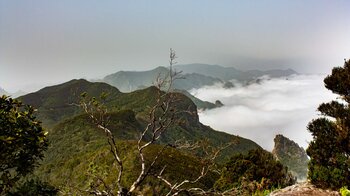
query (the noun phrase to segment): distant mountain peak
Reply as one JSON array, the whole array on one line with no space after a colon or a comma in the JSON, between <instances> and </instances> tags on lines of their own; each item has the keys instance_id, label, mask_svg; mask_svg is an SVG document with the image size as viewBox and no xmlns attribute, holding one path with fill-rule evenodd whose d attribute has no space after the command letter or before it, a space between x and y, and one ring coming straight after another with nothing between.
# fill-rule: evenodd
<instances>
[{"instance_id":1,"label":"distant mountain peak","mask_svg":"<svg viewBox=\"0 0 350 196\"><path fill-rule=\"evenodd\" d=\"M3 95L9 95L9 93L4 90L4 89L0 87L0 96Z\"/></svg>"},{"instance_id":2,"label":"distant mountain peak","mask_svg":"<svg viewBox=\"0 0 350 196\"><path fill-rule=\"evenodd\" d=\"M121 93L118 89L105 83L99 82L90 82L84 79L74 79L67 82L60 84L43 88L36 92L31 93L18 97L18 99L25 103L33 106L38 109L38 116L40 120L44 122L44 124L51 124L65 118L70 115L78 113L81 109L75 105L81 101L81 95L84 91L90 96L94 97L98 97L104 92L109 94L108 98L117 95Z\"/></svg>"}]
</instances>

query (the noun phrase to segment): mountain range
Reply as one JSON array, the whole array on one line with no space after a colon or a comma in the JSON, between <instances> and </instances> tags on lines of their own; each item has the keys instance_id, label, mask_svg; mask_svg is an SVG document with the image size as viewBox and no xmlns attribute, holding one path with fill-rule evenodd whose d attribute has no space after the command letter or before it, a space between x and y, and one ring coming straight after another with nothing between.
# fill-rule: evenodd
<instances>
[{"instance_id":1,"label":"mountain range","mask_svg":"<svg viewBox=\"0 0 350 196\"><path fill-rule=\"evenodd\" d=\"M104 176L105 180L112 182L116 180L116 172L111 167L113 160L109 153L109 147L104 134L96 126L78 105L82 99L81 94L85 93L99 100L101 94L106 93L107 97L103 101L108 110L109 121L107 126L114 134L121 154L124 158L125 176L122 183L128 185L136 178L140 169L136 142L147 125L149 112L156 101L156 95L163 92L151 85L157 76L166 76L169 70L163 67L159 67L153 70L142 72L129 72L121 71L107 76L99 82L92 82L82 79L76 79L60 84L46 87L38 91L18 97L23 103L31 105L37 109L37 117L48 132L49 147L41 164L35 171L35 175L55 186L60 187L62 191L69 189L68 193L81 194L80 190L91 187L93 176ZM180 122L167 130L156 144L152 145L145 152L148 158L155 157L164 146L181 141L186 141L196 143L203 143L206 148L210 146L217 149L228 143L233 143L222 151L216 162L220 165L227 161L234 155L248 152L254 149L262 149L259 145L248 139L215 130L201 123L197 112L198 108L203 109L210 109L223 106L219 100L213 103L203 101L193 96L186 90L216 83L222 83L227 88L234 88L234 84L230 84L228 80L245 80L250 81L268 73L273 77L291 75L294 71L247 72L245 78L239 78L235 77L231 68L217 68L221 70L216 72L204 69L198 73L189 73L198 65L193 64L188 66L181 76L185 78L174 83L175 88L169 93L177 99L174 103L177 109L185 112L175 116ZM169 179L178 180L192 178L201 172L202 159L205 154L200 150L193 154L186 150L182 150L175 147L167 147L155 168L156 172L166 164L166 175ZM151 194L161 194L166 188L154 179L147 179L141 188L143 192L153 186ZM219 177L217 173L209 172L207 176L195 184L199 187L205 189L210 189ZM226 75L221 74L225 69L230 70ZM144 139L149 139L152 135L146 134ZM178 65L176 69L184 67L182 65Z\"/></svg>"},{"instance_id":2,"label":"mountain range","mask_svg":"<svg viewBox=\"0 0 350 196\"><path fill-rule=\"evenodd\" d=\"M175 65L174 68L179 71L181 70L184 74L196 73L199 74L216 78L219 78L224 81L232 80L243 81L250 81L262 76L277 77L290 76L288 75L298 74L297 72L291 69L282 70L280 69L275 69L263 71L259 70L251 70L245 71L239 70L233 67L225 67L218 65L201 64L197 63L198 64L193 64Z\"/></svg>"},{"instance_id":3,"label":"mountain range","mask_svg":"<svg viewBox=\"0 0 350 196\"><path fill-rule=\"evenodd\" d=\"M113 74L108 75L101 80L106 83L116 87L123 92L130 92L136 90L145 88L154 85L158 77L161 78L165 78L169 72L169 69L164 67L158 67L148 71L120 71ZM174 80L173 88L178 89L185 90L189 90L193 88L199 88L205 85L212 85L219 82L223 82L218 78L216 78L195 73L190 73L188 74L181 74L181 79Z\"/></svg>"},{"instance_id":4,"label":"mountain range","mask_svg":"<svg viewBox=\"0 0 350 196\"><path fill-rule=\"evenodd\" d=\"M205 86L212 85L216 83L224 83L231 80L236 80L240 82L249 82L263 76L276 77L281 77L296 74L298 73L291 69L283 70L274 69L276 70L259 71L259 70L242 71L232 67L225 67L217 65L199 64L187 64L185 65L176 65L172 68L176 71L179 72L182 79L175 80L173 87L180 90L190 90L194 88L199 88ZM153 85L158 77L166 77L169 72L169 69L165 67L158 67L154 69L146 71L121 71L105 76L101 81L116 87L123 92L129 92L148 87Z\"/></svg>"},{"instance_id":5,"label":"mountain range","mask_svg":"<svg viewBox=\"0 0 350 196\"><path fill-rule=\"evenodd\" d=\"M43 123L44 127L51 128L58 124L63 123L67 120L80 119L75 117L83 114L81 108L77 106L81 98L81 94L85 92L91 96L98 97L102 92L107 92L108 96L104 101L110 112L114 115L114 112L129 111L124 114L131 114L130 118L136 119L140 125L144 125L147 113L149 109L155 102L155 95L158 90L156 87L149 87L145 89L135 91L128 93L122 93L116 88L107 84L98 82L90 82L83 79L69 81L62 84L44 88L34 93L28 94L18 98L26 104L29 104L38 109L38 117ZM181 125L176 127L173 131L169 131L163 138L164 142L181 139L194 140L209 138L214 144L225 143L238 138L246 141L237 144L241 148L247 150L258 147L254 142L225 133L216 131L200 123L197 112L197 106L186 96L180 93L174 92L178 100L176 104L177 109L189 111L185 114L180 115L183 120ZM140 132L140 129L132 131ZM110 125L114 126L112 121ZM126 138L129 139L137 139L135 138ZM233 151L238 150L232 148Z\"/></svg>"},{"instance_id":6,"label":"mountain range","mask_svg":"<svg viewBox=\"0 0 350 196\"><path fill-rule=\"evenodd\" d=\"M65 83L44 88L36 92L25 95L18 98L23 102L37 108L38 113L37 117L43 122L43 126L49 131L48 138L50 145L40 166L34 173L41 178L58 187L88 187L88 172L92 164L99 165L101 171L111 173L108 168L112 161L108 155L108 144L105 140L105 135L92 123L87 115L77 105L81 99L81 95L84 91L91 96L97 97L104 92L109 93L104 102L109 110L108 114L109 118L108 128L112 130L127 161L125 168L127 174L126 183L135 177L139 169L137 163L138 157L134 142L146 127L148 113L156 98L154 95L160 91L155 87L150 87L128 93L123 93L114 87L102 82L90 82L83 79L75 79ZM251 149L262 148L254 142L244 138L217 131L200 123L197 112L197 107L190 98L179 92L171 92L176 98L176 109L188 111L176 117L181 119L181 123L167 130L158 143L146 151L150 157L155 156L163 144L170 144L182 140L193 142L207 141L209 145L217 148L227 143L235 142L223 151L217 162L223 163L233 155L239 153L246 153ZM172 168L168 169L170 178L179 179L195 176L200 170L200 160L194 156L177 149L167 149L159 164L165 163ZM218 174L209 174L209 177L200 182L198 186L205 188L210 188L218 177ZM116 175L106 177L113 179ZM154 183L152 179L148 184ZM152 136L146 135L146 139ZM178 163L173 161L179 159Z\"/></svg>"}]
</instances>

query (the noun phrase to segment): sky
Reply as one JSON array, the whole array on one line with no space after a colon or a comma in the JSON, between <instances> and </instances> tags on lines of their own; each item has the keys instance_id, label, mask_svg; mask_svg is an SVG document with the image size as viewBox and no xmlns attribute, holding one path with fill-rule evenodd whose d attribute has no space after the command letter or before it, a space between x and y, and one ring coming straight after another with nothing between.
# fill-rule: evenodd
<instances>
[{"instance_id":1,"label":"sky","mask_svg":"<svg viewBox=\"0 0 350 196\"><path fill-rule=\"evenodd\" d=\"M273 139L277 134L281 134L296 142L305 149L312 138L306 127L311 120L317 118L321 114L316 111L319 104L323 102L328 102L337 98L337 97L325 88L323 84L324 75L295 75L287 78L264 79L260 84L255 83L248 86L239 85L235 81L236 87L231 89L224 89L221 84L205 87L198 89L193 89L191 93L202 100L214 102L219 99L224 105L223 107L210 110L206 110L199 113L200 121L204 124L208 125L217 130L223 131L250 139L254 141L267 150L271 151L274 147L274 143Z\"/></svg>"},{"instance_id":2,"label":"sky","mask_svg":"<svg viewBox=\"0 0 350 196\"><path fill-rule=\"evenodd\" d=\"M58 1L48 0L0 0L0 86L11 93L18 90L31 91L49 84L55 84L75 78L101 78L106 75L122 70L146 70L162 65L167 65L169 48L176 49L179 64L204 63L231 66L245 70L252 69L292 68L301 73L329 73L333 66L342 66L345 58L350 58L350 1L330 0L266 0L262 1L240 0L174 0L170 1L158 0L141 1L131 0L120 1L116 0L62 0Z\"/></svg>"}]
</instances>

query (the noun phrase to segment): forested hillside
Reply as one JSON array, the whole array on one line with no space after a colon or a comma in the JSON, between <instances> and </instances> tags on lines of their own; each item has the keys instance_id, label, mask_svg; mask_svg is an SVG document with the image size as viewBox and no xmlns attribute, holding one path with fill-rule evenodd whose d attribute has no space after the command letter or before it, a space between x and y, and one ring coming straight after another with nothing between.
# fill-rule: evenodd
<instances>
[{"instance_id":1,"label":"forested hillside","mask_svg":"<svg viewBox=\"0 0 350 196\"><path fill-rule=\"evenodd\" d=\"M139 139L140 135L147 125L149 110L156 100L156 94L160 92L156 87L152 87L128 93L122 93L117 89L104 83L94 83L83 80L73 80L63 84L45 88L37 92L20 97L24 103L31 104L38 108L38 116L49 132L48 138L50 145L40 166L34 173L55 186L75 189L89 186L88 178L90 174L86 173L92 167L96 167L100 175L107 172L112 160L108 153L108 145L104 134L78 106L83 92L98 98L104 92L107 96L103 101L109 111L108 129L112 131L126 161L125 170L127 174L124 179L126 184L130 183L138 172L137 155L134 141ZM160 160L159 164L166 163L170 178L176 180L194 177L201 170L200 157L205 155L201 149L189 154L187 150L178 149L174 147L178 141L185 141L193 143L199 142L214 149L229 143L233 143L222 151L216 163L223 163L233 155L240 153L246 153L250 150L260 148L257 144L247 139L214 130L200 123L198 118L197 107L188 97L180 93L174 92L176 110L185 111L177 115L176 119L180 119L179 123L169 128L159 140L156 145L146 151L148 157L155 156L163 144L169 146ZM212 173L197 185L207 189L211 188L219 176ZM111 180L117 176L112 174L109 176L105 176L107 180ZM145 140L150 139L153 135L145 135ZM156 183L152 177L148 183ZM162 191L165 187L157 189L152 191ZM184 173L174 172L180 170ZM145 187L151 185L146 183Z\"/></svg>"}]
</instances>

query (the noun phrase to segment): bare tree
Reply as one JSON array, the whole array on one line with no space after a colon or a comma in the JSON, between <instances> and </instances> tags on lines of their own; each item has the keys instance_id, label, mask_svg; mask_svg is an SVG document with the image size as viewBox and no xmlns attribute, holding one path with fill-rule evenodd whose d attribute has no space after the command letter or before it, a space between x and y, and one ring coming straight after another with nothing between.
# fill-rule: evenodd
<instances>
[{"instance_id":1,"label":"bare tree","mask_svg":"<svg viewBox=\"0 0 350 196\"><path fill-rule=\"evenodd\" d=\"M199 188L183 188L185 184L193 184L197 182L207 174L209 170L213 168L214 164L214 160L222 149L212 152L206 161L198 177L193 180L184 180L178 183L174 183L165 178L163 174L166 169L166 164L160 172L156 174L152 173L155 165L157 161L167 146L168 145L164 145L151 160L146 163L145 150L147 148L158 141L165 132L172 126L178 123L178 115L183 112L189 112L187 111L178 111L176 107L177 97L175 93L172 93L173 82L180 78L179 72L174 71L173 66L175 63L176 55L174 50L170 49L169 73L164 77L158 76L154 85L156 86L157 92L155 102L148 112L147 124L141 133L137 143L137 148L141 166L141 170L136 179L129 187L124 186L121 181L124 174L124 169L123 160L119 151L113 132L107 128L108 122L108 111L106 106L94 98L88 98L87 94L82 94L83 98L80 105L97 127L103 131L106 135L110 151L116 164L114 164L118 172L115 184L109 185L104 182L102 178L97 178L97 183L98 185L102 184L105 190L101 191L96 188L96 186L89 190L91 194L98 195L114 195L113 190L116 185L118 189L117 196L125 196L130 195L136 191L147 176L152 176L158 178L168 186L170 190L167 195L177 195L182 191L204 193L205 191ZM199 147L197 143L193 144L188 143L177 143L174 145L178 148L185 148L194 149ZM146 137L146 135L151 137Z\"/></svg>"},{"instance_id":2,"label":"bare tree","mask_svg":"<svg viewBox=\"0 0 350 196\"><path fill-rule=\"evenodd\" d=\"M190 184L194 184L206 176L211 170L220 174L220 171L216 167L215 160L218 156L221 151L232 145L236 141L233 141L221 147L217 148L210 145L208 140L203 140L193 143L191 143L186 140L182 141L176 141L174 146L178 149L185 149L191 152L195 152L199 149L204 153L203 160L202 159L203 165L200 174L196 178L192 180L188 179L183 180L179 182L172 182L164 177L163 173L166 168L166 164L163 168L159 173L154 176L163 181L170 189L166 196L174 196L178 195L183 192L196 194L197 195L206 195L210 193L212 194L221 195L220 193L208 192L207 191L197 187L193 187L189 188L185 187L185 185Z\"/></svg>"}]
</instances>

